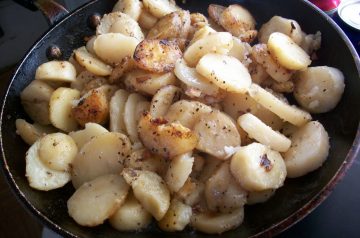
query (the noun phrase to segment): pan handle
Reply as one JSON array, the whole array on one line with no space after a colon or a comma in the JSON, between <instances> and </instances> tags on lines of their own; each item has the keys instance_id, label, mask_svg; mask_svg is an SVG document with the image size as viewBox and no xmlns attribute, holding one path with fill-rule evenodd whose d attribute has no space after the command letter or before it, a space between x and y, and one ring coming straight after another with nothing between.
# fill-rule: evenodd
<instances>
[{"instance_id":1,"label":"pan handle","mask_svg":"<svg viewBox=\"0 0 360 238\"><path fill-rule=\"evenodd\" d=\"M39 10L44 14L48 21L50 25L54 25L55 24L64 18L69 12L68 10L58 3L52 0L14 0L14 1L27 8L33 11Z\"/></svg>"}]
</instances>

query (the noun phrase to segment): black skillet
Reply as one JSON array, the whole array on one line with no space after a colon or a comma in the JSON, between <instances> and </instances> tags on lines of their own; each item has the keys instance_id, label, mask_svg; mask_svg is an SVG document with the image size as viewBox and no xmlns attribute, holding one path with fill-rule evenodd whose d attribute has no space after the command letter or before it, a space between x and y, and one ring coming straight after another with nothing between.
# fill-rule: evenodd
<instances>
[{"instance_id":1,"label":"black skillet","mask_svg":"<svg viewBox=\"0 0 360 238\"><path fill-rule=\"evenodd\" d=\"M245 221L238 229L223 234L224 237L273 236L295 223L309 213L327 197L335 185L343 176L359 152L360 134L359 126L360 110L360 81L359 76L360 66L359 57L348 39L336 24L327 16L307 2L298 0L253 0L225 1L187 0L185 4L178 3L184 8L205 13L209 3L217 3L223 5L234 3L241 3L252 12L259 26L274 15L279 15L297 20L305 32L312 33L321 30L323 40L322 47L318 54L319 59L314 65L326 65L339 68L345 74L346 84L345 92L341 102L333 112L316 116L325 126L331 137L331 149L329 158L322 168L299 179L288 179L283 187L266 203L245 208ZM47 56L51 47L56 46L62 51L60 58L67 59L74 48L84 45L84 37L94 34L93 28L89 27L89 19L95 19L94 14L103 14L110 11L116 0L95 0L83 6L69 14L60 6L45 0L39 0L34 4L51 16L50 22L57 23L32 47L18 67L10 82L1 110L1 136L0 140L2 157L1 163L3 170L12 189L22 204L44 224L60 234L69 237L132 237L205 237L206 235L189 230L172 234L164 233L154 226L143 232L137 233L121 233L114 230L107 224L94 228L88 228L77 225L67 214L66 202L74 190L70 184L63 188L47 192L41 192L30 188L25 177L25 163L24 156L28 147L15 132L15 119L20 118L27 118L21 106L19 94L33 79L36 68L42 63L48 60ZM35 8L33 1L25 1L28 6Z\"/></svg>"}]
</instances>

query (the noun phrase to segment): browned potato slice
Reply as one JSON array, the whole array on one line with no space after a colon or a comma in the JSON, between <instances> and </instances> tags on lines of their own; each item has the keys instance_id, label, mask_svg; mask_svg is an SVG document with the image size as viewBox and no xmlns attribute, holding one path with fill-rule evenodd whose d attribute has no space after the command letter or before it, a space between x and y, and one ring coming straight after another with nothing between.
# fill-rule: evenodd
<instances>
[{"instance_id":1,"label":"browned potato slice","mask_svg":"<svg viewBox=\"0 0 360 238\"><path fill-rule=\"evenodd\" d=\"M175 62L183 55L177 44L171 41L163 40L143 40L136 48L133 57L138 67L145 70L152 72L159 73L168 72L172 71L175 66Z\"/></svg>"},{"instance_id":2,"label":"browned potato slice","mask_svg":"<svg viewBox=\"0 0 360 238\"><path fill-rule=\"evenodd\" d=\"M112 83L116 83L120 82L121 79L124 74L136 68L136 66L135 62L132 57L133 56L125 56L127 57L123 58L121 62L115 66L109 77L109 82Z\"/></svg>"},{"instance_id":3,"label":"browned potato slice","mask_svg":"<svg viewBox=\"0 0 360 238\"><path fill-rule=\"evenodd\" d=\"M146 38L149 39L167 39L182 38L186 39L189 33L191 20L190 19L190 15L189 11L177 11L169 14L160 19L155 25L155 26L151 28Z\"/></svg>"},{"instance_id":4,"label":"browned potato slice","mask_svg":"<svg viewBox=\"0 0 360 238\"><path fill-rule=\"evenodd\" d=\"M183 230L190 222L190 219L192 215L192 208L188 205L187 205L176 199L172 199L170 206L167 212L163 218L158 223L159 226L162 230L170 232L179 231Z\"/></svg>"},{"instance_id":5,"label":"browned potato slice","mask_svg":"<svg viewBox=\"0 0 360 238\"><path fill-rule=\"evenodd\" d=\"M195 148L198 141L198 136L189 129L183 126L179 123L172 123L168 124L167 120L160 118L153 118L149 113L145 113L139 122L138 126L138 130L139 136L143 144L147 148L152 152L167 157L172 157L192 151Z\"/></svg>"},{"instance_id":6,"label":"browned potato slice","mask_svg":"<svg viewBox=\"0 0 360 238\"><path fill-rule=\"evenodd\" d=\"M128 193L129 186L120 175L111 174L102 176L82 185L70 198L67 203L68 211L69 215L79 224L85 226L96 226L101 224L108 218L116 212L116 211L124 202Z\"/></svg>"},{"instance_id":7,"label":"browned potato slice","mask_svg":"<svg viewBox=\"0 0 360 238\"><path fill-rule=\"evenodd\" d=\"M219 212L229 212L233 210L242 207L246 203L247 197L247 191L242 188L235 180L230 171L230 166L228 162L224 162L207 181L205 187L205 196L208 208L212 211Z\"/></svg>"},{"instance_id":8,"label":"browned potato slice","mask_svg":"<svg viewBox=\"0 0 360 238\"><path fill-rule=\"evenodd\" d=\"M170 193L161 177L155 173L150 171L142 170L127 169L129 168L123 170L122 174L128 184L132 187L134 195L145 209L154 216L157 221L161 220L165 215L170 205Z\"/></svg>"},{"instance_id":9,"label":"browned potato slice","mask_svg":"<svg viewBox=\"0 0 360 238\"><path fill-rule=\"evenodd\" d=\"M178 101L181 95L181 89L177 87L172 85L168 85L164 87L163 87L157 91L157 92L152 99L150 109L150 113L154 118L166 116L165 115L169 108L174 101Z\"/></svg>"},{"instance_id":10,"label":"browned potato slice","mask_svg":"<svg viewBox=\"0 0 360 238\"><path fill-rule=\"evenodd\" d=\"M168 165L168 161L164 158L158 155L150 153L147 149L142 149L134 151L133 151L130 156L125 159L124 163L124 167L126 168L130 168L138 170L145 170L154 172L160 174L164 174L167 169Z\"/></svg>"},{"instance_id":11,"label":"browned potato slice","mask_svg":"<svg viewBox=\"0 0 360 238\"><path fill-rule=\"evenodd\" d=\"M233 147L240 146L241 141L240 136L235 123L230 117L223 113L219 111L212 111L212 112L204 114L200 117L198 123L194 127L194 132L198 135L199 139L196 149L210 154L220 159L225 159L229 156L227 155L225 147Z\"/></svg>"},{"instance_id":12,"label":"browned potato slice","mask_svg":"<svg viewBox=\"0 0 360 238\"><path fill-rule=\"evenodd\" d=\"M97 89L93 89L87 93L79 100L77 104L72 110L72 114L77 122L82 126L89 122L92 122L104 125L107 121L109 116L109 103L107 99L106 94L101 90Z\"/></svg>"},{"instance_id":13,"label":"browned potato slice","mask_svg":"<svg viewBox=\"0 0 360 238\"><path fill-rule=\"evenodd\" d=\"M89 181L99 176L107 174L118 173L122 171L124 159L131 154L131 144L128 138L124 135L120 133L110 132L106 132L93 138L83 146L72 163L72 182L75 188L77 188L85 182Z\"/></svg>"},{"instance_id":14,"label":"browned potato slice","mask_svg":"<svg viewBox=\"0 0 360 238\"><path fill-rule=\"evenodd\" d=\"M80 72L76 78L76 80L75 81L71 83L71 88L73 88L79 90L81 93L83 90L88 92L89 84L93 84L95 81L98 82L107 82L107 80L103 77L98 76L86 70L85 70L81 72Z\"/></svg>"},{"instance_id":15,"label":"browned potato slice","mask_svg":"<svg viewBox=\"0 0 360 238\"><path fill-rule=\"evenodd\" d=\"M211 19L212 19L216 22L214 23L220 24L220 18L223 12L226 8L223 6L215 4L210 4L208 7L208 13Z\"/></svg>"}]
</instances>

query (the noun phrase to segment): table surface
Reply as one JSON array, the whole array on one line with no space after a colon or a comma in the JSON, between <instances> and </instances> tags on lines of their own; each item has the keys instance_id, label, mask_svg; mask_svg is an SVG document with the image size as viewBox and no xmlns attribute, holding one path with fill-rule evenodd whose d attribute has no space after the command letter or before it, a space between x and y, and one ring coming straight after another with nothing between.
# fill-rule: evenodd
<instances>
[{"instance_id":1,"label":"table surface","mask_svg":"<svg viewBox=\"0 0 360 238\"><path fill-rule=\"evenodd\" d=\"M317 208L309 215L301 221L283 233L278 237L323 237L327 236L334 237L360 237L360 158L358 156L353 165L347 173L343 180L337 185L329 197ZM30 12L18 6L7 0L0 1L0 25L6 36L0 38L0 69L6 68L10 65L16 63L36 39L47 29L47 25L40 12ZM0 175L0 237L5 238L37 238L41 236L42 227L35 218L26 211L19 203L11 192L2 175ZM360 35L359 31L354 30L343 24L339 18L335 17L335 21L343 28L350 37L358 52L359 48ZM2 70L0 77L0 87L1 95L11 72ZM74 7L87 0L75 1L64 1L71 5L70 8ZM17 12L17 16L23 19L12 23L13 17L9 12ZM31 27L27 27L21 22L30 22ZM21 35L15 29L21 28ZM13 51L16 47L17 51Z\"/></svg>"}]
</instances>

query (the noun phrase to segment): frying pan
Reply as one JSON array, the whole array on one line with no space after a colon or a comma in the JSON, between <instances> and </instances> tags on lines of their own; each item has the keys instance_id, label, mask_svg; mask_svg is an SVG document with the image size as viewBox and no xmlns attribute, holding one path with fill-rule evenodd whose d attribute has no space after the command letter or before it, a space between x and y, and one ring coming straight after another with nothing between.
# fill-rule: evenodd
<instances>
[{"instance_id":1,"label":"frying pan","mask_svg":"<svg viewBox=\"0 0 360 238\"><path fill-rule=\"evenodd\" d=\"M287 179L284 185L267 203L245 207L245 221L238 229L223 234L224 237L272 236L280 232L298 221L310 212L326 198L335 185L343 176L359 152L360 134L359 124L360 112L360 81L359 77L360 67L359 57L350 42L342 31L332 20L319 10L307 2L298 0L273 0L269 1L261 0L204 0L200 1L192 0L187 0L185 4L179 3L182 8L205 13L209 3L225 5L236 3L242 4L252 12L259 26L274 15L278 15L297 20L305 32L312 33L321 30L323 40L321 49L318 53L319 60L313 65L326 65L339 68L345 75L346 87L342 100L335 110L331 112L315 116L315 120L319 120L325 127L329 133L331 140L330 154L325 164L319 169L303 177L296 179ZM107 224L94 228L88 228L77 225L67 214L66 200L75 192L70 183L63 188L47 192L42 192L30 188L25 177L25 153L28 147L15 132L15 119L20 118L29 119L23 111L19 97L20 93L34 78L36 68L42 63L48 61L47 57L65 59L69 57L73 49L84 45L84 37L94 34L94 29L89 26L89 19L96 20L95 14L103 14L111 10L116 0L98 0L92 1L69 14L60 6L48 1L38 0L37 2L29 1L20 1L33 9L36 5L50 17L50 22L54 24L34 45L22 60L9 83L7 90L2 102L0 121L1 125L1 166L12 189L21 203L45 225L62 235L68 237L122 237L126 238L155 237L207 237L206 235L188 230L172 234L162 232L154 225L143 232L137 233L121 233L114 230ZM54 47L60 49L62 54L52 54Z\"/></svg>"}]
</instances>

